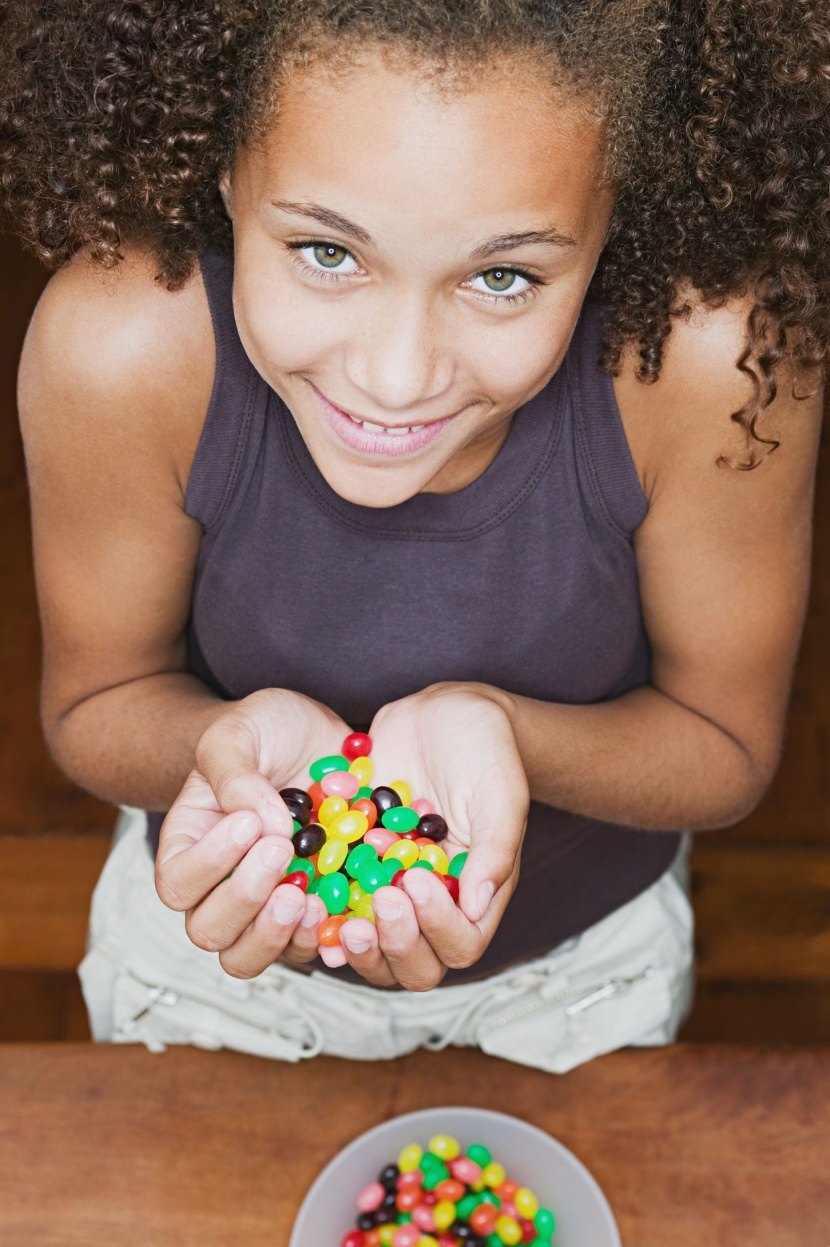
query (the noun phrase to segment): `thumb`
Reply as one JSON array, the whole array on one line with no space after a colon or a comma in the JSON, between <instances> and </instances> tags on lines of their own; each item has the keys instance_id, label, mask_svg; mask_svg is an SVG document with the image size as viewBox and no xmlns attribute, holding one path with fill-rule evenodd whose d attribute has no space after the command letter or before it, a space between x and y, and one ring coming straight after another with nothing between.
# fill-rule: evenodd
<instances>
[{"instance_id":1,"label":"thumb","mask_svg":"<svg viewBox=\"0 0 830 1247\"><path fill-rule=\"evenodd\" d=\"M472 822L469 855L459 878L459 905L466 917L472 922L480 922L497 893L506 886L511 894L517 881L521 847L526 823L525 811L518 813L514 808L509 817L498 818L496 811L488 811L487 820L482 819Z\"/></svg>"},{"instance_id":2,"label":"thumb","mask_svg":"<svg viewBox=\"0 0 830 1247\"><path fill-rule=\"evenodd\" d=\"M293 819L283 800L269 780L259 769L258 764L260 752L257 732L251 723L238 724L231 720L217 720L203 735L197 746L195 760L199 770L209 785L222 812L228 814L243 810L257 812L262 822L265 834L293 835Z\"/></svg>"}]
</instances>

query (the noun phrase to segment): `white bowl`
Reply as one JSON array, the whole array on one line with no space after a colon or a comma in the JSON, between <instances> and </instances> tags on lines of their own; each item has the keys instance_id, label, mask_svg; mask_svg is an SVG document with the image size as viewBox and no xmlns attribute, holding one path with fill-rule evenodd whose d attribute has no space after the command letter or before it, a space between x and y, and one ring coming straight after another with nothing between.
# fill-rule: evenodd
<instances>
[{"instance_id":1,"label":"white bowl","mask_svg":"<svg viewBox=\"0 0 830 1247\"><path fill-rule=\"evenodd\" d=\"M510 1176L532 1189L542 1205L551 1208L556 1217L555 1247L621 1247L621 1241L612 1212L598 1184L580 1161L566 1148L539 1129L511 1116L475 1108L456 1107L427 1109L394 1118L361 1135L339 1153L320 1174L305 1197L292 1231L289 1247L340 1247L344 1234L355 1225L357 1192L375 1179L382 1168L393 1162L406 1143L418 1142L423 1146L435 1133L446 1133L458 1139L464 1149L474 1142L485 1144L495 1160L504 1164Z\"/></svg>"}]
</instances>

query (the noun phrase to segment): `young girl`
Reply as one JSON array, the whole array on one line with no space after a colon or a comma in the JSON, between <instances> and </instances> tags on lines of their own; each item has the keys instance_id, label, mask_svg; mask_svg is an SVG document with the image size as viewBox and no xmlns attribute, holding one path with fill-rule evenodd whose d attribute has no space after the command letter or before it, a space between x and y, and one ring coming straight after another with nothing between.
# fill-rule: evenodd
<instances>
[{"instance_id":1,"label":"young girl","mask_svg":"<svg viewBox=\"0 0 830 1247\"><path fill-rule=\"evenodd\" d=\"M807 589L812 480L830 328L827 155L830 21L824 0L94 0L58 6L12 0L5 20L0 109L3 189L23 236L60 271L47 288L29 333L21 371L21 408L32 492L36 563L45 642L43 721L54 756L75 781L126 809L96 896L83 980L96 1038L225 1045L292 1059L322 1051L366 1059L459 1042L556 1071L622 1044L670 1041L687 1007L692 919L680 881L683 833L733 824L757 803L776 765ZM452 849L469 848L459 906L426 870L374 895L374 917L345 925L343 967L315 964L322 902L281 881L292 854L290 817L278 793L357 728L372 732L377 777L405 777L448 818Z\"/></svg>"}]
</instances>

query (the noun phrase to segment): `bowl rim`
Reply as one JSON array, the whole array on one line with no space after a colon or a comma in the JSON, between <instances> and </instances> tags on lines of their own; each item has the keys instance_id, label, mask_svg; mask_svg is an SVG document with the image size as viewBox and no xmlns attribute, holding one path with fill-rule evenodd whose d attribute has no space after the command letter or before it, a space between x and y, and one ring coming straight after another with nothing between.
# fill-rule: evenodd
<instances>
[{"instance_id":1,"label":"bowl rim","mask_svg":"<svg viewBox=\"0 0 830 1247\"><path fill-rule=\"evenodd\" d=\"M623 1247L619 1229L608 1199L596 1179L584 1163L568 1148L557 1139L539 1127L518 1117L495 1110L466 1105L447 1105L430 1107L396 1115L376 1124L353 1139L336 1153L321 1171L306 1192L293 1223L288 1247L301 1247L298 1235L298 1225L306 1210L326 1183L329 1172L334 1166L347 1161L350 1154L357 1151L366 1140L388 1128L393 1123L414 1122L425 1117L434 1117L436 1112L453 1112L460 1111L489 1118L518 1124L537 1137L546 1146L551 1146L579 1171L596 1198L599 1211L606 1222L615 1247Z\"/></svg>"}]
</instances>

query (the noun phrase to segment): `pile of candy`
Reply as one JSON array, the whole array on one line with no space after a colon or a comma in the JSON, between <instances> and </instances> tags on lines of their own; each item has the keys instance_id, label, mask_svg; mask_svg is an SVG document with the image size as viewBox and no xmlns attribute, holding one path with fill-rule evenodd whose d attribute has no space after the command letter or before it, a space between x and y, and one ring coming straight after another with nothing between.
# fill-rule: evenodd
<instances>
[{"instance_id":1,"label":"pile of candy","mask_svg":"<svg viewBox=\"0 0 830 1247\"><path fill-rule=\"evenodd\" d=\"M519 1244L548 1245L555 1230L554 1213L540 1205L535 1193L508 1177L502 1164L493 1161L489 1150L481 1144L472 1144L462 1156L459 1142L447 1135L436 1135L429 1141L427 1152L417 1144L406 1145L395 1162L383 1169L378 1179L358 1192L356 1228L346 1233L340 1247L512 1247Z\"/></svg>"},{"instance_id":2,"label":"pile of candy","mask_svg":"<svg viewBox=\"0 0 830 1247\"><path fill-rule=\"evenodd\" d=\"M351 917L363 917L375 921L371 896L380 886L401 886L405 871L419 867L433 872L441 879L456 904L459 896L459 878L468 854L462 851L450 859L440 843L449 835L446 822L426 799L412 799L411 787L404 779L371 788L374 769L370 756L373 741L365 733L353 733L344 740L341 754L316 759L310 767L311 784L308 789L288 788L279 791L294 820L294 857L283 880L321 898L329 916L319 927L318 939L321 950L340 947L340 929Z\"/></svg>"}]
</instances>

